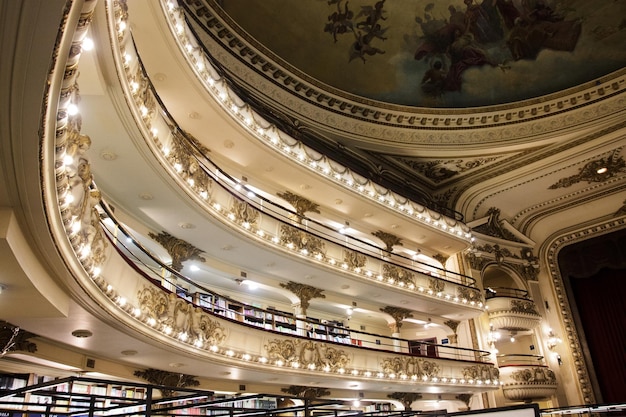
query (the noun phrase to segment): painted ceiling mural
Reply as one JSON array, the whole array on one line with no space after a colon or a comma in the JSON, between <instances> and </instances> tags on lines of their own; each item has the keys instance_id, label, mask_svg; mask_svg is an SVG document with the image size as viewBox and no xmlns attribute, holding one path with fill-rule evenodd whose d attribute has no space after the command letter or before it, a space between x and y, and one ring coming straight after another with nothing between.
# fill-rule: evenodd
<instances>
[{"instance_id":1,"label":"painted ceiling mural","mask_svg":"<svg viewBox=\"0 0 626 417\"><path fill-rule=\"evenodd\" d=\"M378 0L220 0L221 6L246 32L285 61L317 80L332 87L373 100L419 107L469 107L495 105L533 98L588 82L626 66L626 0L620 0Z\"/></svg>"}]
</instances>

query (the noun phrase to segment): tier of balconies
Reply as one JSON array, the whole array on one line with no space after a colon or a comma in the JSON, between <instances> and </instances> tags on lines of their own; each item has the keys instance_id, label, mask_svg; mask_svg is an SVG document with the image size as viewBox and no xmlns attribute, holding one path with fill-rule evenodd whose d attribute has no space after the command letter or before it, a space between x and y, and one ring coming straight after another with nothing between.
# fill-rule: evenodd
<instances>
[{"instance_id":1,"label":"tier of balconies","mask_svg":"<svg viewBox=\"0 0 626 417\"><path fill-rule=\"evenodd\" d=\"M513 333L535 329L540 323L542 319L533 300L529 296L527 291L511 288L488 288L486 292L486 304L488 312L489 322L493 330L501 330Z\"/></svg>"},{"instance_id":2,"label":"tier of balconies","mask_svg":"<svg viewBox=\"0 0 626 417\"><path fill-rule=\"evenodd\" d=\"M555 373L546 365L543 356L515 354L498 355L498 362L502 384L502 389L504 397L511 401L519 401L528 402L546 399L555 394L557 389L557 382Z\"/></svg>"}]
</instances>

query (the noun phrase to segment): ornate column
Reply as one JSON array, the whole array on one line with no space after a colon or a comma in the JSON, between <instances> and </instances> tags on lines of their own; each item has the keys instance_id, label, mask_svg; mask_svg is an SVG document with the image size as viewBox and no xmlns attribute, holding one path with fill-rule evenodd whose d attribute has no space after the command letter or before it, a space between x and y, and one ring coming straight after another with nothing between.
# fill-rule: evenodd
<instances>
[{"instance_id":1,"label":"ornate column","mask_svg":"<svg viewBox=\"0 0 626 417\"><path fill-rule=\"evenodd\" d=\"M396 338L400 338L400 329L402 325L402 320L409 317L413 317L410 310L398 307L386 306L380 309L380 311L391 315L395 322L388 324L392 332L392 337ZM394 351L398 352L402 352L402 347L399 340L394 340Z\"/></svg>"},{"instance_id":2,"label":"ornate column","mask_svg":"<svg viewBox=\"0 0 626 417\"><path fill-rule=\"evenodd\" d=\"M306 313L309 306L309 301L314 298L325 298L323 290L304 284L289 281L288 283L281 283L280 286L294 293L300 300L300 304L293 310L296 317L296 321L297 331L299 335L306 336L306 326L302 319L306 319Z\"/></svg>"}]
</instances>

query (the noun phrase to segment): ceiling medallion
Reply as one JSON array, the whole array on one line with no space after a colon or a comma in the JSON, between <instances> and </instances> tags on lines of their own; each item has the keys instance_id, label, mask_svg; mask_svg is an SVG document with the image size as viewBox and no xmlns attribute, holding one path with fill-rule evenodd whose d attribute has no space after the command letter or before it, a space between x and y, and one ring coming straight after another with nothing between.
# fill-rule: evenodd
<instances>
[{"instance_id":1,"label":"ceiling medallion","mask_svg":"<svg viewBox=\"0 0 626 417\"><path fill-rule=\"evenodd\" d=\"M104 150L100 153L100 157L104 160L107 161L113 161L117 159L118 157L118 155L114 152L110 150Z\"/></svg>"}]
</instances>

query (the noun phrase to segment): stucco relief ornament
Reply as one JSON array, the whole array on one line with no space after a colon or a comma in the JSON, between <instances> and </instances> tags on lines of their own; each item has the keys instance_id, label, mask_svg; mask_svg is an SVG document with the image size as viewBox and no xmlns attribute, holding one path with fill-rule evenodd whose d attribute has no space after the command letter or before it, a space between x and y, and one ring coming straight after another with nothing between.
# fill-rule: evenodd
<instances>
[{"instance_id":1,"label":"stucco relief ornament","mask_svg":"<svg viewBox=\"0 0 626 417\"><path fill-rule=\"evenodd\" d=\"M511 300L511 311L521 313L525 313L537 315L539 314L536 309L535 303L531 301L517 300Z\"/></svg>"},{"instance_id":2,"label":"stucco relief ornament","mask_svg":"<svg viewBox=\"0 0 626 417\"><path fill-rule=\"evenodd\" d=\"M202 167L200 162L210 151L194 137L188 133L173 129L172 136L171 148L167 156L168 161L193 189L198 193L204 193L207 197L211 192L212 184L212 180Z\"/></svg>"},{"instance_id":3,"label":"stucco relief ornament","mask_svg":"<svg viewBox=\"0 0 626 417\"><path fill-rule=\"evenodd\" d=\"M394 333L398 332L402 325L402 321L406 318L412 318L413 316L411 310L399 307L390 306L386 306L380 309L380 311L388 314L392 316L395 322L394 328L392 329Z\"/></svg>"},{"instance_id":4,"label":"stucco relief ornament","mask_svg":"<svg viewBox=\"0 0 626 417\"><path fill-rule=\"evenodd\" d=\"M295 250L300 251L306 250L308 254L319 254L324 255L325 251L325 244L321 239L304 231L288 225L282 224L280 230L280 243Z\"/></svg>"},{"instance_id":5,"label":"stucco relief ornament","mask_svg":"<svg viewBox=\"0 0 626 417\"><path fill-rule=\"evenodd\" d=\"M626 173L626 163L623 158L619 154L621 147L612 152L609 156L589 162L582 167L577 174L561 179L547 188L549 189L566 188L571 186L579 182L586 181L587 183L602 182L619 174Z\"/></svg>"},{"instance_id":6,"label":"stucco relief ornament","mask_svg":"<svg viewBox=\"0 0 626 417\"><path fill-rule=\"evenodd\" d=\"M145 287L138 292L139 308L145 321L168 334L175 335L179 338L182 334L188 340L196 340L196 346L219 345L227 338L226 330L215 320L201 309L171 293L166 293L153 287Z\"/></svg>"},{"instance_id":7,"label":"stucco relief ornament","mask_svg":"<svg viewBox=\"0 0 626 417\"><path fill-rule=\"evenodd\" d=\"M407 286L411 284L415 284L414 279L414 274L409 271L397 266L384 263L383 266L383 272L382 274L385 279L390 280L390 279L398 283L403 283Z\"/></svg>"},{"instance_id":8,"label":"stucco relief ornament","mask_svg":"<svg viewBox=\"0 0 626 417\"><path fill-rule=\"evenodd\" d=\"M393 246L396 245L402 246L403 244L401 239L395 235L381 230L379 230L371 233L372 235L379 238L385 245L385 250L390 254L393 250Z\"/></svg>"},{"instance_id":9,"label":"stucco relief ornament","mask_svg":"<svg viewBox=\"0 0 626 417\"><path fill-rule=\"evenodd\" d=\"M543 367L539 368L528 369L524 369L516 371L511 374L512 379L518 382L522 382L532 384L552 384L556 383L556 378L555 373L551 370Z\"/></svg>"},{"instance_id":10,"label":"stucco relief ornament","mask_svg":"<svg viewBox=\"0 0 626 417\"><path fill-rule=\"evenodd\" d=\"M497 380L499 377L499 370L492 365L474 365L476 366L467 367L463 369L463 374L464 378L469 379L488 379Z\"/></svg>"},{"instance_id":11,"label":"stucco relief ornament","mask_svg":"<svg viewBox=\"0 0 626 417\"><path fill-rule=\"evenodd\" d=\"M367 258L366 256L355 251L348 250L344 250L344 261L348 267L348 268L352 270L356 270L364 268L367 262Z\"/></svg>"},{"instance_id":12,"label":"stucco relief ornament","mask_svg":"<svg viewBox=\"0 0 626 417\"><path fill-rule=\"evenodd\" d=\"M435 293L439 293L444 291L445 287L445 282L442 280L435 278L429 278L429 289L430 289Z\"/></svg>"},{"instance_id":13,"label":"stucco relief ornament","mask_svg":"<svg viewBox=\"0 0 626 417\"><path fill-rule=\"evenodd\" d=\"M151 232L147 233L150 237L159 243L165 248L172 258L171 268L179 272L184 268L182 262L189 260L197 260L204 263L206 259L200 255L202 251L189 243L175 237L164 231L163 231L157 235Z\"/></svg>"},{"instance_id":14,"label":"stucco relief ornament","mask_svg":"<svg viewBox=\"0 0 626 417\"><path fill-rule=\"evenodd\" d=\"M298 223L302 223L305 217L305 213L309 212L314 213L320 213L319 209L319 205L303 197L293 193L289 191L286 191L282 193L277 193L277 196L283 199L292 205L296 211L296 215L292 218Z\"/></svg>"},{"instance_id":15,"label":"stucco relief ornament","mask_svg":"<svg viewBox=\"0 0 626 417\"><path fill-rule=\"evenodd\" d=\"M292 364L297 363L302 366L311 369L326 369L330 371L335 371L347 367L350 362L348 355L342 350L320 343L309 340L303 341L297 339L289 340L274 339L268 341L264 347L268 357L274 364Z\"/></svg>"},{"instance_id":16,"label":"stucco relief ornament","mask_svg":"<svg viewBox=\"0 0 626 417\"><path fill-rule=\"evenodd\" d=\"M322 290L315 287L304 284L293 282L291 281L287 283L280 283L280 286L290 291L296 295L300 300L300 305L302 310L302 314L306 314L306 310L308 309L309 305L309 301L314 298L324 298L326 297Z\"/></svg>"},{"instance_id":17,"label":"stucco relief ornament","mask_svg":"<svg viewBox=\"0 0 626 417\"><path fill-rule=\"evenodd\" d=\"M233 203L232 205L231 212L234 216L236 221L240 223L250 225L248 226L256 225L260 216L260 212L246 202L237 199L233 199Z\"/></svg>"},{"instance_id":18,"label":"stucco relief ornament","mask_svg":"<svg viewBox=\"0 0 626 417\"><path fill-rule=\"evenodd\" d=\"M459 298L463 299L467 299L468 301L483 302L483 297L479 290L477 289L472 289L467 287L463 287L459 286L458 288L457 286L457 294Z\"/></svg>"},{"instance_id":19,"label":"stucco relief ornament","mask_svg":"<svg viewBox=\"0 0 626 417\"><path fill-rule=\"evenodd\" d=\"M429 378L438 376L441 370L437 363L416 357L393 357L382 361L381 367L385 373L399 375L415 376L418 378L428 377Z\"/></svg>"}]
</instances>

